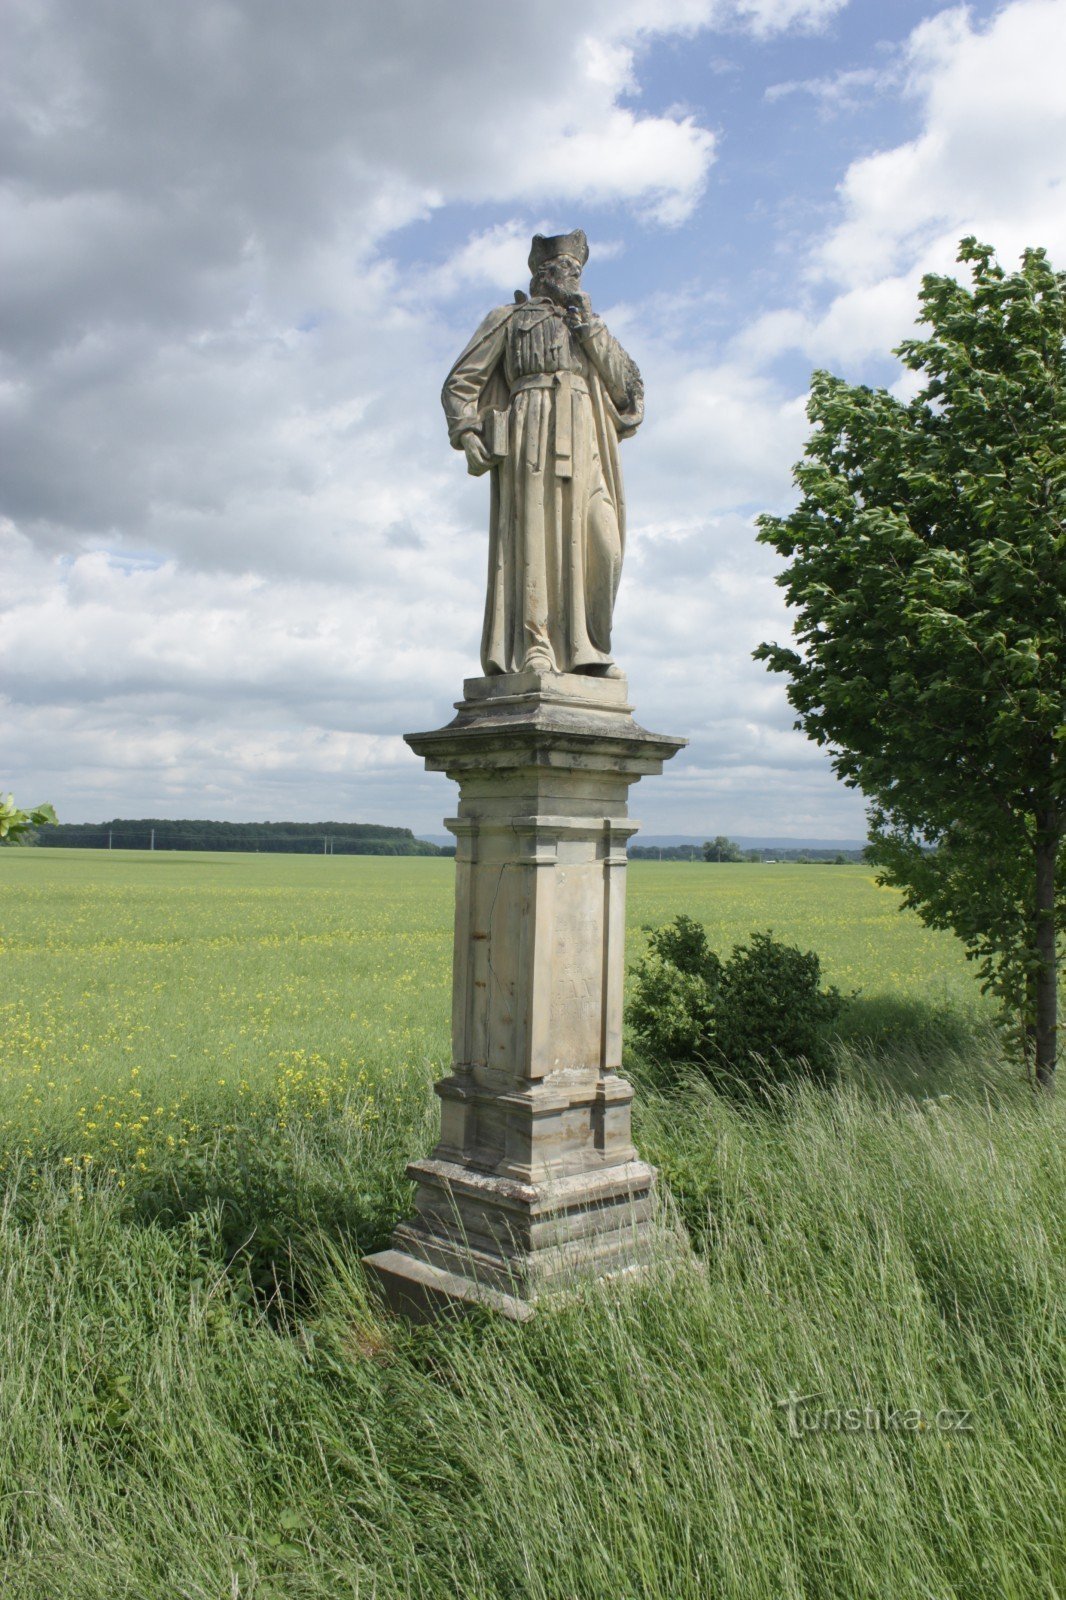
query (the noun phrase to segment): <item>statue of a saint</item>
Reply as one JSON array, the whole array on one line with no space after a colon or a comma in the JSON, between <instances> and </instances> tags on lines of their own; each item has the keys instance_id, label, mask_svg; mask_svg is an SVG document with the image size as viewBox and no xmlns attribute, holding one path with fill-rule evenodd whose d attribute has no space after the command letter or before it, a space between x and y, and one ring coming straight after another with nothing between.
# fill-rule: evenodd
<instances>
[{"instance_id":1,"label":"statue of a saint","mask_svg":"<svg viewBox=\"0 0 1066 1600\"><path fill-rule=\"evenodd\" d=\"M643 387L637 367L592 309L580 277L590 251L583 230L565 235L533 238L529 262L532 277L529 297L516 291L515 303L490 312L449 373L442 394L452 445L465 451L470 474L492 473L488 589L481 658L485 674L575 672L620 678L611 656L611 624L624 547L625 508L617 442L636 431L643 417Z\"/></svg>"}]
</instances>

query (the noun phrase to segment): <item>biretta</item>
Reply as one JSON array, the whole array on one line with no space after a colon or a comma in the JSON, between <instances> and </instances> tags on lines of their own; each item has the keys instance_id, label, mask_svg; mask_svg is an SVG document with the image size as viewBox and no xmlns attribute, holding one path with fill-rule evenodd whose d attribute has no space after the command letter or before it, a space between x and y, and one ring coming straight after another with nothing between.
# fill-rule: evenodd
<instances>
[{"instance_id":1,"label":"biretta","mask_svg":"<svg viewBox=\"0 0 1066 1600\"><path fill-rule=\"evenodd\" d=\"M576 229L567 234L549 237L538 234L533 237L528 263L531 272L535 274L544 263L552 258L565 255L577 261L582 268L588 262L589 248L586 236L582 229Z\"/></svg>"}]
</instances>

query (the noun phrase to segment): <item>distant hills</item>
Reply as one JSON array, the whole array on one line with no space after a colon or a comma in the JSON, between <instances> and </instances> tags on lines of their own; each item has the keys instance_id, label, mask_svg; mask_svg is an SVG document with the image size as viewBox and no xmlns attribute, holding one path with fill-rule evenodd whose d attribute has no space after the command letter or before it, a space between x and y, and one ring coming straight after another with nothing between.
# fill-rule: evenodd
<instances>
[{"instance_id":1,"label":"distant hills","mask_svg":"<svg viewBox=\"0 0 1066 1600\"><path fill-rule=\"evenodd\" d=\"M410 829L374 824L330 821L311 823L281 822L234 823L199 819L116 818L108 822L50 826L38 829L34 842L40 847L55 847L337 854L431 856L454 853L454 841L449 840L450 851L415 836Z\"/></svg>"},{"instance_id":2,"label":"distant hills","mask_svg":"<svg viewBox=\"0 0 1066 1600\"><path fill-rule=\"evenodd\" d=\"M862 851L866 844L866 839L832 839L809 837L763 836L749 836L731 833L727 836L744 849L772 850L781 849L790 851L807 850L834 852ZM707 834L698 836L666 835L637 835L634 841L649 847L692 846L701 847L705 840L715 837L716 829Z\"/></svg>"},{"instance_id":3,"label":"distant hills","mask_svg":"<svg viewBox=\"0 0 1066 1600\"><path fill-rule=\"evenodd\" d=\"M777 851L790 855L806 851L830 854L859 854L865 849L866 841L861 839L835 839L775 836L748 836L740 834L729 834L730 838L744 850ZM697 836L645 834L641 832L634 837L633 846L645 849L653 848L674 849L691 847L698 855L705 840L715 837L713 830L707 834ZM449 835L424 835L427 840L442 844L451 840Z\"/></svg>"}]
</instances>

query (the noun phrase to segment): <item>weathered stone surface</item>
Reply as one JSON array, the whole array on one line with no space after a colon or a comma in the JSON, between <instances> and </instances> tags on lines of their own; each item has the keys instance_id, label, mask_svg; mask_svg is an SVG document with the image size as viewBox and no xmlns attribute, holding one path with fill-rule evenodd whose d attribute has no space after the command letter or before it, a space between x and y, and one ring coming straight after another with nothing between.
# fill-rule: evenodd
<instances>
[{"instance_id":1,"label":"weathered stone surface","mask_svg":"<svg viewBox=\"0 0 1066 1600\"><path fill-rule=\"evenodd\" d=\"M417 1186L414 1215L395 1232L391 1249L367 1261L393 1304L423 1315L457 1299L490 1303L509 1315L522 1315L536 1296L581 1272L619 1271L637 1264L648 1247L655 1171L638 1158L630 1137L631 1086L620 1076L624 958L626 841L637 828L626 813L629 786L660 768L686 741L649 733L634 722L624 679L526 672L469 680L453 723L407 739L431 770L445 770L460 786L459 814L447 824L457 841L451 1074L437 1085L442 1115L440 1140L431 1157L408 1167Z\"/></svg>"},{"instance_id":2,"label":"weathered stone surface","mask_svg":"<svg viewBox=\"0 0 1066 1600\"><path fill-rule=\"evenodd\" d=\"M534 238L530 255L530 294L517 290L514 303L491 310L449 372L442 395L452 445L465 453L470 473L490 476L488 585L481 656L484 672L515 675L525 670L613 674L612 622L625 545L625 502L618 444L636 432L644 416L644 389L636 364L593 311L580 279L590 249L582 230L563 235Z\"/></svg>"}]
</instances>

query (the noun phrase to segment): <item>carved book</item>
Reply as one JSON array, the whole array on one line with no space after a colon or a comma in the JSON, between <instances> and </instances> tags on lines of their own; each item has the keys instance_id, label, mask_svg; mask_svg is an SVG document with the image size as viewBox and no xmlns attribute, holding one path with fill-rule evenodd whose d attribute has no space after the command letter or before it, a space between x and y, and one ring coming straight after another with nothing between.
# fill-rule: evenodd
<instances>
[{"instance_id":1,"label":"carved book","mask_svg":"<svg viewBox=\"0 0 1066 1600\"><path fill-rule=\"evenodd\" d=\"M508 454L508 411L490 409L481 413L482 437L487 450L494 459L504 459Z\"/></svg>"}]
</instances>

